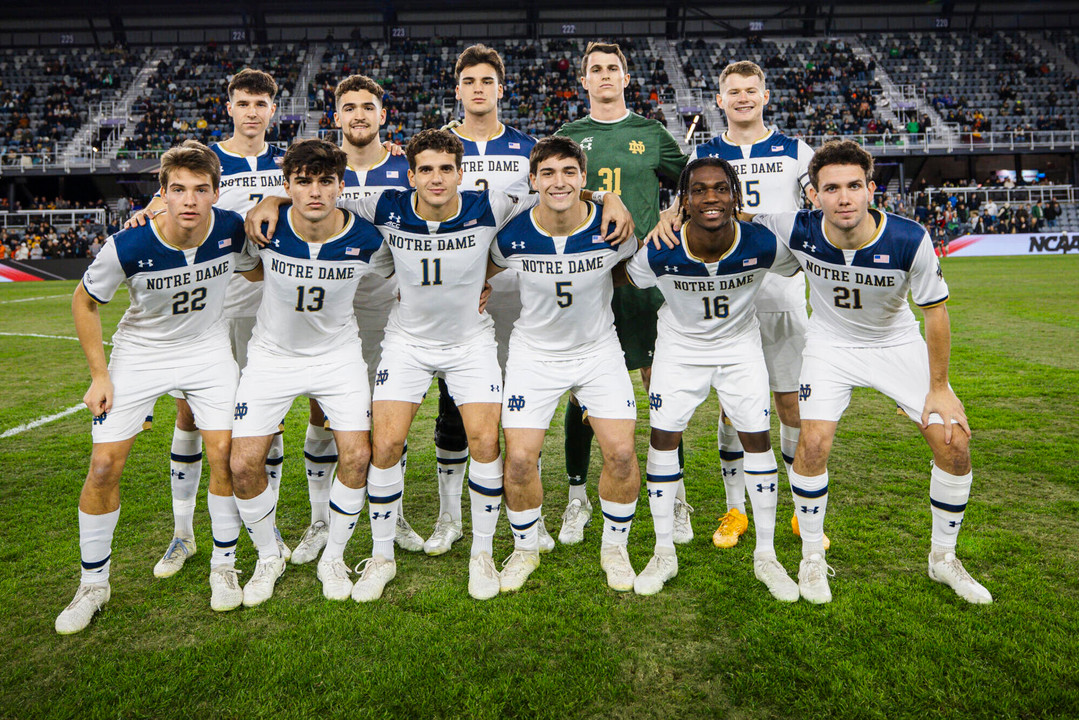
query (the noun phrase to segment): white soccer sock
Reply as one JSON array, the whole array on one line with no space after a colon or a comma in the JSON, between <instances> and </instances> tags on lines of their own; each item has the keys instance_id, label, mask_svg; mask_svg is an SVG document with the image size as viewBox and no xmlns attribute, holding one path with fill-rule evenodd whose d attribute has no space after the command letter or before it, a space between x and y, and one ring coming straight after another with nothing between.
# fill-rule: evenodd
<instances>
[{"instance_id":1,"label":"white soccer sock","mask_svg":"<svg viewBox=\"0 0 1079 720\"><path fill-rule=\"evenodd\" d=\"M373 548L372 556L380 556L386 559L394 559L394 544L398 501L403 491L404 482L400 463L382 470L371 465L368 471L367 486Z\"/></svg>"},{"instance_id":2,"label":"white soccer sock","mask_svg":"<svg viewBox=\"0 0 1079 720\"><path fill-rule=\"evenodd\" d=\"M329 502L334 473L334 467L338 460L337 449L332 431L318 426L308 424L305 437L304 450L304 460L311 510L311 523L330 521Z\"/></svg>"},{"instance_id":3,"label":"white soccer sock","mask_svg":"<svg viewBox=\"0 0 1079 720\"><path fill-rule=\"evenodd\" d=\"M362 510L367 496L366 486L358 489L349 488L335 477L329 493L328 505L330 513L329 518L329 531L327 543L322 555L323 560L342 559L345 548L353 533L359 514Z\"/></svg>"},{"instance_id":4,"label":"white soccer sock","mask_svg":"<svg viewBox=\"0 0 1079 720\"><path fill-rule=\"evenodd\" d=\"M780 448L789 481L794 457L800 435L800 428L789 426L780 422Z\"/></svg>"},{"instance_id":5,"label":"white soccer sock","mask_svg":"<svg viewBox=\"0 0 1079 720\"><path fill-rule=\"evenodd\" d=\"M962 524L972 482L972 471L960 476L950 474L933 464L931 471L930 496L932 519L932 542L935 551L938 546L943 550L949 549L954 551L958 534Z\"/></svg>"},{"instance_id":6,"label":"white soccer sock","mask_svg":"<svg viewBox=\"0 0 1079 720\"><path fill-rule=\"evenodd\" d=\"M656 538L655 547L674 548L673 536L674 510L677 484L681 481L677 450L661 451L649 446L646 468L646 484L649 501L649 508L653 519ZM606 522L604 532L606 533Z\"/></svg>"},{"instance_id":7,"label":"white soccer sock","mask_svg":"<svg viewBox=\"0 0 1079 720\"><path fill-rule=\"evenodd\" d=\"M814 553L824 555L823 539L824 535L823 526L827 507L828 471L816 476L803 476L792 470L790 477L791 490L799 522L799 530L803 543L803 557L807 558Z\"/></svg>"},{"instance_id":8,"label":"white soccer sock","mask_svg":"<svg viewBox=\"0 0 1079 720\"><path fill-rule=\"evenodd\" d=\"M515 550L538 552L538 534L539 522L542 512L542 506L517 512L507 508L507 515L514 538Z\"/></svg>"},{"instance_id":9,"label":"white soccer sock","mask_svg":"<svg viewBox=\"0 0 1079 720\"><path fill-rule=\"evenodd\" d=\"M743 449L738 434L734 427L720 418L718 437L722 475L726 494L727 510L736 509L745 514L745 482L743 476Z\"/></svg>"},{"instance_id":10,"label":"white soccer sock","mask_svg":"<svg viewBox=\"0 0 1079 720\"><path fill-rule=\"evenodd\" d=\"M170 460L172 500L174 519L174 537L193 538L193 519L201 473L203 455L201 435L198 430L186 431L174 426Z\"/></svg>"},{"instance_id":11,"label":"white soccer sock","mask_svg":"<svg viewBox=\"0 0 1079 720\"><path fill-rule=\"evenodd\" d=\"M469 488L473 534L471 555L475 556L482 552L493 553L493 538L498 522L503 490L503 460L500 455L493 461L486 463L477 462L474 457L470 458L469 477Z\"/></svg>"},{"instance_id":12,"label":"white soccer sock","mask_svg":"<svg viewBox=\"0 0 1079 720\"><path fill-rule=\"evenodd\" d=\"M108 583L111 561L111 543L118 520L120 509L117 510L100 515L94 515L78 510L81 565L81 583L94 584Z\"/></svg>"},{"instance_id":13,"label":"white soccer sock","mask_svg":"<svg viewBox=\"0 0 1079 720\"><path fill-rule=\"evenodd\" d=\"M234 495L222 496L208 493L207 504L210 518L213 541L213 547L210 564L212 569L219 567L234 567L239 536L242 524Z\"/></svg>"},{"instance_id":14,"label":"white soccer sock","mask_svg":"<svg viewBox=\"0 0 1079 720\"><path fill-rule=\"evenodd\" d=\"M568 498L567 502L571 502L575 499L579 499L581 501L582 505L588 502L587 497L587 485L584 483L574 485L573 478L570 478L570 482L568 486Z\"/></svg>"},{"instance_id":15,"label":"white soccer sock","mask_svg":"<svg viewBox=\"0 0 1079 720\"><path fill-rule=\"evenodd\" d=\"M274 514L277 502L277 495L271 487L267 487L263 492L253 498L247 499L236 498L236 504L240 517L250 536L253 543L258 551L260 560L281 556L274 530Z\"/></svg>"},{"instance_id":16,"label":"white soccer sock","mask_svg":"<svg viewBox=\"0 0 1079 720\"><path fill-rule=\"evenodd\" d=\"M279 494L283 466L284 456L283 434L276 434L272 438L265 466L267 477L269 487L273 489L275 497Z\"/></svg>"},{"instance_id":17,"label":"white soccer sock","mask_svg":"<svg viewBox=\"0 0 1079 720\"><path fill-rule=\"evenodd\" d=\"M604 523L602 538L602 544L627 545L629 533L635 513L637 503L636 499L629 503L623 503L607 500L601 497L600 502Z\"/></svg>"},{"instance_id":18,"label":"white soccer sock","mask_svg":"<svg viewBox=\"0 0 1079 720\"><path fill-rule=\"evenodd\" d=\"M449 514L452 521L462 522L462 502L463 486L468 459L468 449L459 451L447 450L436 446L436 456L438 479L439 507L439 516Z\"/></svg>"},{"instance_id":19,"label":"white soccer sock","mask_svg":"<svg viewBox=\"0 0 1079 720\"><path fill-rule=\"evenodd\" d=\"M744 475L749 496L753 511L753 517L756 539L755 554L765 553L774 555L774 539L778 498L778 471L774 454L771 450L758 453L744 451Z\"/></svg>"}]
</instances>

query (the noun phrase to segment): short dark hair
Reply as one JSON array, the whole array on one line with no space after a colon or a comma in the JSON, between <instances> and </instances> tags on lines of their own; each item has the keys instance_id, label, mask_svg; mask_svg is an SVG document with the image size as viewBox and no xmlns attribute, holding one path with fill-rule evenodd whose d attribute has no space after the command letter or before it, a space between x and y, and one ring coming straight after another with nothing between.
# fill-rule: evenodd
<instances>
[{"instance_id":1,"label":"short dark hair","mask_svg":"<svg viewBox=\"0 0 1079 720\"><path fill-rule=\"evenodd\" d=\"M278 91L278 86L272 76L264 71L248 68L244 68L235 74L229 83L227 90L230 101L236 90L242 90L254 95L268 95L272 102Z\"/></svg>"},{"instance_id":2,"label":"short dark hair","mask_svg":"<svg viewBox=\"0 0 1079 720\"><path fill-rule=\"evenodd\" d=\"M433 150L439 152L445 152L454 155L456 167L461 168L464 151L463 143L455 134L447 130L427 129L416 134L409 142L406 147L406 155L411 171L416 172L416 156L425 150Z\"/></svg>"},{"instance_id":3,"label":"short dark hair","mask_svg":"<svg viewBox=\"0 0 1079 720\"><path fill-rule=\"evenodd\" d=\"M861 147L857 142L850 140L831 140L822 145L815 153L809 164L809 176L814 189L818 189L818 179L819 171L824 167L831 165L853 165L863 168L867 184L872 180L874 171L874 163L872 155Z\"/></svg>"},{"instance_id":4,"label":"short dark hair","mask_svg":"<svg viewBox=\"0 0 1079 720\"><path fill-rule=\"evenodd\" d=\"M360 91L368 91L377 98L380 104L384 101L385 91L376 81L369 77L361 74L355 74L345 78L338 83L334 92L335 102L339 103L342 96L346 93Z\"/></svg>"},{"instance_id":5,"label":"short dark hair","mask_svg":"<svg viewBox=\"0 0 1079 720\"><path fill-rule=\"evenodd\" d=\"M170 174L177 169L185 169L194 173L210 176L212 188L215 192L219 189L221 174L221 165L218 156L207 146L195 140L189 139L165 152L161 157L159 176L159 182L162 189L166 189L169 181Z\"/></svg>"},{"instance_id":6,"label":"short dark hair","mask_svg":"<svg viewBox=\"0 0 1079 720\"><path fill-rule=\"evenodd\" d=\"M583 175L587 169L587 156L579 144L571 138L563 136L550 136L540 140L532 149L529 159L530 173L535 175L541 162L551 158L569 158L577 161Z\"/></svg>"},{"instance_id":7,"label":"short dark hair","mask_svg":"<svg viewBox=\"0 0 1079 720\"><path fill-rule=\"evenodd\" d=\"M282 165L282 171L286 182L295 174L303 174L316 177L333 175L343 181L347 165L347 154L338 147L325 139L309 139L292 144L285 153Z\"/></svg>"},{"instance_id":8,"label":"short dark hair","mask_svg":"<svg viewBox=\"0 0 1079 720\"><path fill-rule=\"evenodd\" d=\"M462 72L468 68L481 64L489 64L495 69L499 84L504 84L505 74L505 67L503 59L497 51L483 44L476 44L467 48L459 55L455 67L455 77L459 83Z\"/></svg>"},{"instance_id":9,"label":"short dark hair","mask_svg":"<svg viewBox=\"0 0 1079 720\"><path fill-rule=\"evenodd\" d=\"M743 205L741 187L736 170L728 161L717 157L706 156L693 160L686 165L681 174L678 183L678 195L680 199L680 209L683 221L687 218L685 206L688 198L688 192L691 174L696 170L703 167L717 167L724 171L730 184L732 197L734 201L736 213L741 213Z\"/></svg>"},{"instance_id":10,"label":"short dark hair","mask_svg":"<svg viewBox=\"0 0 1079 720\"><path fill-rule=\"evenodd\" d=\"M587 65L589 56L595 52L602 52L616 55L619 59L622 65L623 72L628 72L628 62L618 43L609 43L593 41L588 43L581 61L581 77L587 75Z\"/></svg>"}]
</instances>

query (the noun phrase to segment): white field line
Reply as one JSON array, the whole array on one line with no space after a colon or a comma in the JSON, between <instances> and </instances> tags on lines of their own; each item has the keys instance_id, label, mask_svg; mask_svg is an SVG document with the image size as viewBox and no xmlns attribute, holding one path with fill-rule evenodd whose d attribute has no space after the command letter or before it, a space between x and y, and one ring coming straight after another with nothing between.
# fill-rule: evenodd
<instances>
[{"instance_id":1,"label":"white field line","mask_svg":"<svg viewBox=\"0 0 1079 720\"><path fill-rule=\"evenodd\" d=\"M51 335L31 333L22 333L0 332L0 336L21 337L33 337L49 339L57 339L78 341L78 338L73 336ZM103 341L103 345L110 346L113 344L107 341Z\"/></svg>"},{"instance_id":2,"label":"white field line","mask_svg":"<svg viewBox=\"0 0 1079 720\"><path fill-rule=\"evenodd\" d=\"M0 301L0 304L6 304L19 303L47 299L53 299L65 297L70 297L70 294L61 294L59 295L55 295L43 296L10 300Z\"/></svg>"},{"instance_id":3,"label":"white field line","mask_svg":"<svg viewBox=\"0 0 1079 720\"><path fill-rule=\"evenodd\" d=\"M34 420L30 422L9 429L0 434L0 439L13 436L75 413L83 409L87 409L85 404L79 403L60 412Z\"/></svg>"}]
</instances>

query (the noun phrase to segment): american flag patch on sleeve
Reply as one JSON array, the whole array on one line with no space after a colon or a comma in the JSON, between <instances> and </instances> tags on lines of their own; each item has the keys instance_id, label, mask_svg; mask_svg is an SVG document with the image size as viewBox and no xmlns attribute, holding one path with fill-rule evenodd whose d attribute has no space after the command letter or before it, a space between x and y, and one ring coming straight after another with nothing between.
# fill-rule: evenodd
<instances>
[{"instance_id":1,"label":"american flag patch on sleeve","mask_svg":"<svg viewBox=\"0 0 1079 720\"><path fill-rule=\"evenodd\" d=\"M602 235L597 234L592 236L591 240L593 244L599 243L603 243L604 239Z\"/></svg>"},{"instance_id":2,"label":"american flag patch on sleeve","mask_svg":"<svg viewBox=\"0 0 1079 720\"><path fill-rule=\"evenodd\" d=\"M873 257L873 261L876 263L886 263L890 262L890 255L886 254L875 254Z\"/></svg>"},{"instance_id":3,"label":"american flag patch on sleeve","mask_svg":"<svg viewBox=\"0 0 1079 720\"><path fill-rule=\"evenodd\" d=\"M511 149L520 149L520 146L521 147L519 142L509 142L508 144L508 148Z\"/></svg>"},{"instance_id":4,"label":"american flag patch on sleeve","mask_svg":"<svg viewBox=\"0 0 1079 720\"><path fill-rule=\"evenodd\" d=\"M356 247L349 247L345 249L345 255L356 256L360 255L360 248Z\"/></svg>"},{"instance_id":5,"label":"american flag patch on sleeve","mask_svg":"<svg viewBox=\"0 0 1079 720\"><path fill-rule=\"evenodd\" d=\"M228 247L232 245L232 238L226 238L219 241L218 245L219 249Z\"/></svg>"},{"instance_id":6,"label":"american flag patch on sleeve","mask_svg":"<svg viewBox=\"0 0 1079 720\"><path fill-rule=\"evenodd\" d=\"M748 258L743 260L742 266L747 267L756 266L758 261L757 258Z\"/></svg>"}]
</instances>

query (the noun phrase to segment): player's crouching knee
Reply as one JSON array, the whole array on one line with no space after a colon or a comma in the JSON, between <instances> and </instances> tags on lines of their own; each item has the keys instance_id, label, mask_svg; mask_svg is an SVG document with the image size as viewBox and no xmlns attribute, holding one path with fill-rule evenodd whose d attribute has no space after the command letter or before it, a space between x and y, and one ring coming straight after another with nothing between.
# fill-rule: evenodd
<instances>
[{"instance_id":1,"label":"player's crouching knee","mask_svg":"<svg viewBox=\"0 0 1079 720\"><path fill-rule=\"evenodd\" d=\"M639 476L639 468L635 449L631 443L623 445L618 445L604 453L604 464L609 470L611 476L617 479L631 479Z\"/></svg>"},{"instance_id":2,"label":"player's crouching knee","mask_svg":"<svg viewBox=\"0 0 1079 720\"><path fill-rule=\"evenodd\" d=\"M971 470L971 463L968 438L958 425L954 425L950 443L934 448L934 463L941 469L953 475L963 475Z\"/></svg>"}]
</instances>

